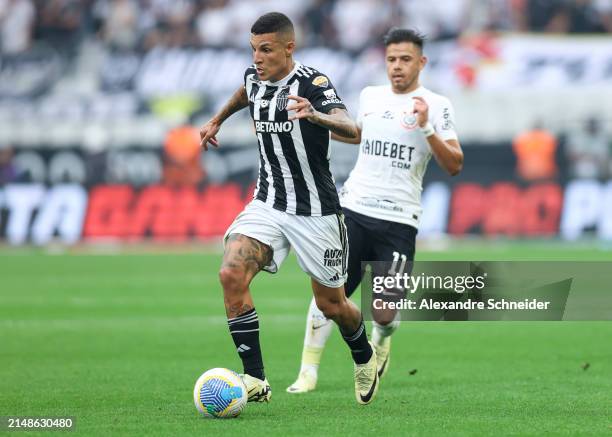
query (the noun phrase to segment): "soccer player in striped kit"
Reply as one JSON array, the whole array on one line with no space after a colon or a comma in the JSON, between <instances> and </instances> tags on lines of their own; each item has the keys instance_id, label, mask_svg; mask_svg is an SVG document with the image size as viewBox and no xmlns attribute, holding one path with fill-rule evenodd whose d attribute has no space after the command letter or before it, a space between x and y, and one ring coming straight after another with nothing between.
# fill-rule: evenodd
<instances>
[{"instance_id":1,"label":"soccer player in striped kit","mask_svg":"<svg viewBox=\"0 0 612 437\"><path fill-rule=\"evenodd\" d=\"M279 13L269 13L260 17L251 28L251 42L254 64L245 71L244 83L219 112L200 131L202 146L207 149L209 143L218 147L216 135L221 125L230 115L248 106L253 120L259 146L260 160L259 175L253 199L229 227L224 238L225 248L219 276L223 288L225 305L230 332L244 367L243 379L247 387L250 401L268 401L272 395L265 373L260 345L258 316L249 290L249 283L260 270L276 273L292 246L301 268L310 276L314 298L317 306L327 318L337 323L354 359L355 395L358 403L365 404L372 402L378 388L376 354L368 341L361 313L355 304L346 298L344 287L348 254L346 230L337 192L329 167L329 148L330 132L345 137L356 137L357 128L328 77L314 69L301 64L293 59L295 44L294 28L288 17Z\"/></svg>"}]
</instances>

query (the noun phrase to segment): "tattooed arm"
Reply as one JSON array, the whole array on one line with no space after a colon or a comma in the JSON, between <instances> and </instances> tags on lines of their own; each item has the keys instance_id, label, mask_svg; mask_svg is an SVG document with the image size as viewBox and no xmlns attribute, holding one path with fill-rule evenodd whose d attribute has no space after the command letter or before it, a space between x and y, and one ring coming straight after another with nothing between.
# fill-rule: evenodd
<instances>
[{"instance_id":1,"label":"tattooed arm","mask_svg":"<svg viewBox=\"0 0 612 437\"><path fill-rule=\"evenodd\" d=\"M288 111L292 110L296 113L288 119L291 120L304 118L313 123L329 129L332 133L345 138L356 138L360 135L357 125L350 117L345 109L335 108L330 110L327 115L315 109L309 100L303 97L295 96L288 96L288 98L296 102L287 107Z\"/></svg>"},{"instance_id":2,"label":"tattooed arm","mask_svg":"<svg viewBox=\"0 0 612 437\"><path fill-rule=\"evenodd\" d=\"M245 88L242 85L232 96L223 108L209 121L200 129L201 146L207 151L208 149L208 143L212 144L215 148L219 146L216 136L223 122L233 114L238 111L248 106L248 99Z\"/></svg>"}]
</instances>

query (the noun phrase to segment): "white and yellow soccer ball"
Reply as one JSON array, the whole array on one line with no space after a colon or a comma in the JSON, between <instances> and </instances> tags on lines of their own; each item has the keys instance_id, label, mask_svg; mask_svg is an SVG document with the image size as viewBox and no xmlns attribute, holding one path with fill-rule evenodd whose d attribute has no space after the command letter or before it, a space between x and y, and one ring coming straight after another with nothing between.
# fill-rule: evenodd
<instances>
[{"instance_id":1,"label":"white and yellow soccer ball","mask_svg":"<svg viewBox=\"0 0 612 437\"><path fill-rule=\"evenodd\" d=\"M221 418L228 418L237 417L246 406L248 397L246 387L240 376L234 371L224 368L214 368L207 371L200 376L196 382L194 389L194 402L197 409L201 413L206 417Z\"/></svg>"}]
</instances>

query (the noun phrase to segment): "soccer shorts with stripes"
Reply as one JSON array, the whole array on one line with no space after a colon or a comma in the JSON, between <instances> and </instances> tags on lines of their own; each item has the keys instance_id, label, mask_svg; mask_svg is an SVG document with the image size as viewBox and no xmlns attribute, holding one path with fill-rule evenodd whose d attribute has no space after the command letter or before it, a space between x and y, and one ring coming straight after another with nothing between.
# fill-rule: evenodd
<instances>
[{"instance_id":1,"label":"soccer shorts with stripes","mask_svg":"<svg viewBox=\"0 0 612 437\"><path fill-rule=\"evenodd\" d=\"M273 251L273 258L269 265L265 266L264 270L272 273L276 273L292 247L295 252L301 269L318 282L323 285L330 287L339 287L345 283L349 248L347 240L347 233L342 213L322 216L303 216L291 214L277 210L259 200L255 199L248 204L229 227L224 236L224 244L230 234L241 234L257 240L271 247Z\"/></svg>"}]
</instances>

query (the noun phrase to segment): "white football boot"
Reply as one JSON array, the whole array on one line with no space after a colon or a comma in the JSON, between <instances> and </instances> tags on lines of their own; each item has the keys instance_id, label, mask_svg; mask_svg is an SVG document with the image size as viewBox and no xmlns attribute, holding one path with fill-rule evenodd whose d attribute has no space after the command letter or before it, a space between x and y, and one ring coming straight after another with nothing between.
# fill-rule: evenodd
<instances>
[{"instance_id":1,"label":"white football boot","mask_svg":"<svg viewBox=\"0 0 612 437\"><path fill-rule=\"evenodd\" d=\"M367 363L354 365L355 393L356 399L359 404L365 405L370 403L374 398L378 390L379 382L376 352L372 345L373 352L370 359Z\"/></svg>"},{"instance_id":2,"label":"white football boot","mask_svg":"<svg viewBox=\"0 0 612 437\"><path fill-rule=\"evenodd\" d=\"M267 379L261 380L250 375L246 374L240 374L241 377L246 387L248 396L248 402L269 402L271 398L271 389Z\"/></svg>"},{"instance_id":3,"label":"white football boot","mask_svg":"<svg viewBox=\"0 0 612 437\"><path fill-rule=\"evenodd\" d=\"M317 381L317 377L310 372L306 371L302 371L298 376L297 380L285 390L289 393L304 393L312 391L316 388Z\"/></svg>"},{"instance_id":4,"label":"white football boot","mask_svg":"<svg viewBox=\"0 0 612 437\"><path fill-rule=\"evenodd\" d=\"M374 348L376 352L377 358L377 370L379 378L382 378L386 374L389 367L390 361L390 351L391 337L386 337L382 339L382 344L373 343Z\"/></svg>"},{"instance_id":5,"label":"white football boot","mask_svg":"<svg viewBox=\"0 0 612 437\"><path fill-rule=\"evenodd\" d=\"M318 368L324 348L322 347L316 347L304 346L302 354L302 362L300 372L295 382L285 390L289 393L304 393L313 391L316 387L318 376Z\"/></svg>"}]
</instances>

